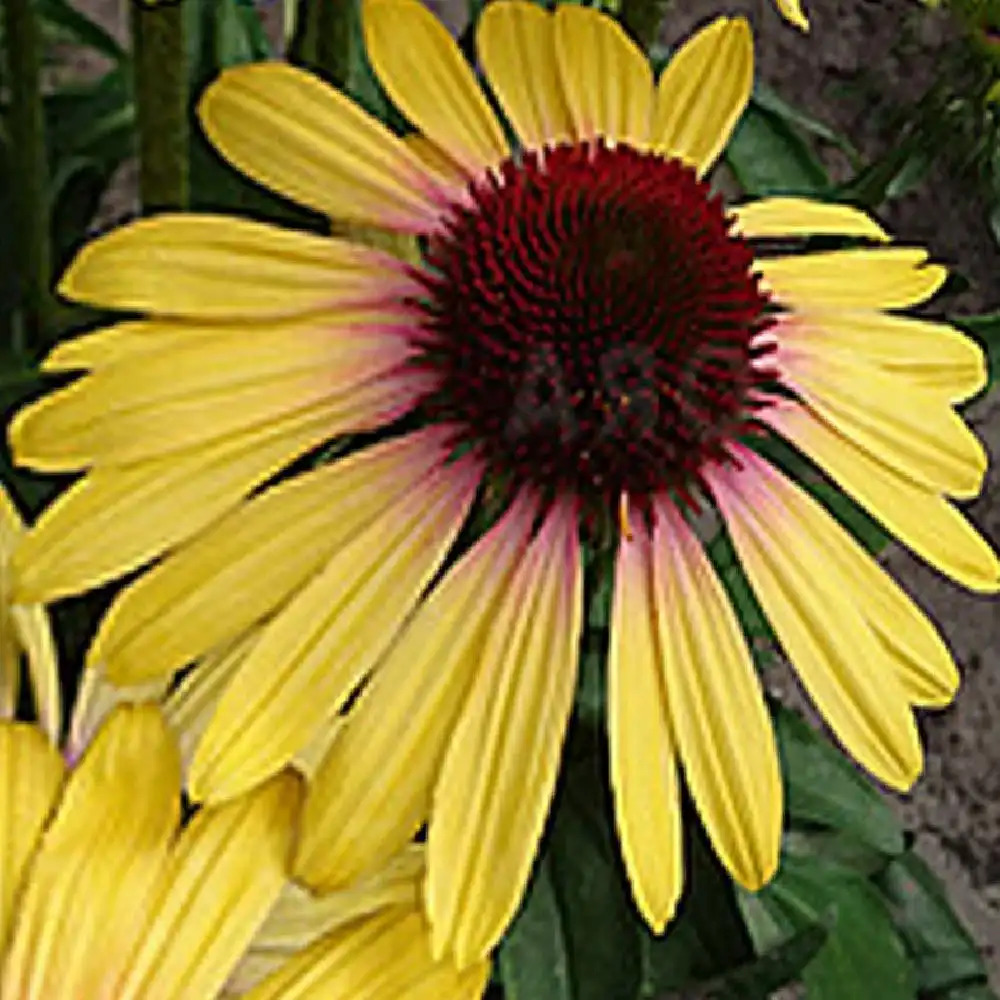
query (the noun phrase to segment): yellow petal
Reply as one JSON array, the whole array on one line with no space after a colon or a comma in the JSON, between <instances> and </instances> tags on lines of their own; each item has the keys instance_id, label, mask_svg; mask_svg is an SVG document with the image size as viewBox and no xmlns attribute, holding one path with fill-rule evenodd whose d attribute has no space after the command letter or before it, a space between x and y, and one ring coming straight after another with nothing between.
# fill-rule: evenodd
<instances>
[{"instance_id":1,"label":"yellow petal","mask_svg":"<svg viewBox=\"0 0 1000 1000\"><path fill-rule=\"evenodd\" d=\"M3 975L0 994L30 1000L70 1000L101 996L124 966L130 948L140 932L151 889L159 875L179 820L180 774L176 748L159 712L152 705L117 709L70 778L57 813L45 834L28 878Z\"/></svg>"},{"instance_id":2,"label":"yellow petal","mask_svg":"<svg viewBox=\"0 0 1000 1000\"><path fill-rule=\"evenodd\" d=\"M79 252L60 282L59 293L66 298L105 308L207 319L287 317L329 308L375 304L407 293L413 287L401 260L354 242L307 234L233 216L165 214L132 222L92 241Z\"/></svg>"},{"instance_id":3,"label":"yellow petal","mask_svg":"<svg viewBox=\"0 0 1000 1000\"><path fill-rule=\"evenodd\" d=\"M226 994L242 995L322 936L356 922L374 916L386 908L401 905L420 907L420 886L425 870L423 845L412 844L372 875L341 891L318 896L294 883L287 883L227 984Z\"/></svg>"},{"instance_id":4,"label":"yellow petal","mask_svg":"<svg viewBox=\"0 0 1000 1000\"><path fill-rule=\"evenodd\" d=\"M802 197L779 196L766 198L735 207L730 211L735 222L733 232L749 239L793 237L816 235L850 236L881 242L890 242L890 237L875 220L864 211L849 205L825 203Z\"/></svg>"},{"instance_id":5,"label":"yellow petal","mask_svg":"<svg viewBox=\"0 0 1000 1000\"><path fill-rule=\"evenodd\" d=\"M431 955L425 919L415 904L390 907L325 936L297 955L245 996L245 1000L328 1000L333 997L358 1000L479 1000L485 991L490 969L489 961L478 962L460 973L450 961L435 961Z\"/></svg>"},{"instance_id":6,"label":"yellow petal","mask_svg":"<svg viewBox=\"0 0 1000 1000\"><path fill-rule=\"evenodd\" d=\"M652 590L652 559L649 536L638 518L634 518L631 541L623 540L618 551L607 667L607 705L611 780L622 853L635 901L646 921L658 935L674 915L683 885L682 833L677 754L667 704L657 630L657 616Z\"/></svg>"},{"instance_id":7,"label":"yellow petal","mask_svg":"<svg viewBox=\"0 0 1000 1000\"><path fill-rule=\"evenodd\" d=\"M418 133L413 133L403 138L405 145L430 169L449 179L450 183L457 189L467 184L470 178L470 174L429 138ZM419 263L419 252L414 262Z\"/></svg>"},{"instance_id":8,"label":"yellow petal","mask_svg":"<svg viewBox=\"0 0 1000 1000\"><path fill-rule=\"evenodd\" d=\"M297 414L311 406L336 402L343 422L382 420L373 414L413 404L417 387L425 388L427 379L399 369L409 349L393 336L336 335L337 331L313 331L317 336L297 339L287 330L244 332L239 341L214 338L189 344L187 350L172 349L99 370L21 410L11 427L11 441L18 454L41 456L48 467L70 467L94 463L126 463L198 445ZM333 425L331 435L342 429Z\"/></svg>"},{"instance_id":9,"label":"yellow petal","mask_svg":"<svg viewBox=\"0 0 1000 1000\"><path fill-rule=\"evenodd\" d=\"M63 780L63 764L58 752L37 727L26 724L0 722L0 828L4 848L0 852L0 957L4 954L13 926L15 906L19 901L24 876L29 862L33 857L44 825L54 805Z\"/></svg>"},{"instance_id":10,"label":"yellow petal","mask_svg":"<svg viewBox=\"0 0 1000 1000\"><path fill-rule=\"evenodd\" d=\"M822 419L874 458L932 492L942 492L958 498L969 498L978 495L988 466L988 456L981 442L941 394L869 365L848 354L823 350L821 346L811 350L795 343L780 346L776 358L784 382L796 390Z\"/></svg>"},{"instance_id":11,"label":"yellow petal","mask_svg":"<svg viewBox=\"0 0 1000 1000\"><path fill-rule=\"evenodd\" d=\"M922 767L922 751L913 716L891 654L879 643L859 605L869 598L853 579L842 576L833 549L850 543L845 531L819 505L763 461L742 447L736 455L741 468L709 469L706 477L724 518L743 567L777 635L810 696L838 738L863 767L891 787L904 791L914 783Z\"/></svg>"},{"instance_id":12,"label":"yellow petal","mask_svg":"<svg viewBox=\"0 0 1000 1000\"><path fill-rule=\"evenodd\" d=\"M197 745L203 735L223 693L232 680L238 668L260 636L260 627L249 631L232 643L216 648L200 659L195 665L169 693L163 702L163 711L172 729L176 733L185 770L189 768Z\"/></svg>"},{"instance_id":13,"label":"yellow petal","mask_svg":"<svg viewBox=\"0 0 1000 1000\"><path fill-rule=\"evenodd\" d=\"M808 19L804 13L801 5L800 0L775 0L775 5L782 16L787 21L804 32L808 32L810 27Z\"/></svg>"},{"instance_id":14,"label":"yellow petal","mask_svg":"<svg viewBox=\"0 0 1000 1000\"><path fill-rule=\"evenodd\" d=\"M93 375L47 396L19 412L10 428L12 448L37 470L62 471L94 465L129 464L158 456L212 445L249 431L259 438L267 436L285 423L324 414L328 439L343 433L371 430L390 422L409 410L432 384L430 375L408 371L373 378L338 392L328 389L315 372L295 372L242 385L222 387L217 391L157 400L142 397L131 408L123 398L121 407L109 404L101 392L99 375Z\"/></svg>"},{"instance_id":15,"label":"yellow petal","mask_svg":"<svg viewBox=\"0 0 1000 1000\"><path fill-rule=\"evenodd\" d=\"M510 923L523 895L551 802L575 687L582 598L582 580L575 511L559 506L550 513L520 565L503 601L496 607L494 623L481 653L479 671L445 757L435 791L428 836L427 908L432 926L434 955L452 952L460 968L485 959Z\"/></svg>"},{"instance_id":16,"label":"yellow petal","mask_svg":"<svg viewBox=\"0 0 1000 1000\"><path fill-rule=\"evenodd\" d=\"M21 687L21 650L10 610L0 601L0 721L13 719L19 703Z\"/></svg>"},{"instance_id":17,"label":"yellow petal","mask_svg":"<svg viewBox=\"0 0 1000 1000\"><path fill-rule=\"evenodd\" d=\"M663 684L669 695L668 706L686 781L715 850L730 873L743 886L754 891L768 882L776 871L781 840L783 792L774 737L761 686L732 605L695 534L668 500L657 504L652 558L663 659Z\"/></svg>"},{"instance_id":18,"label":"yellow petal","mask_svg":"<svg viewBox=\"0 0 1000 1000\"><path fill-rule=\"evenodd\" d=\"M430 816L432 791L467 692L480 667L483 642L498 603L528 543L535 509L534 503L518 502L502 520L462 558L430 595L383 660L313 779L303 821L303 833L296 861L296 876L323 892L348 883L396 854Z\"/></svg>"},{"instance_id":19,"label":"yellow petal","mask_svg":"<svg viewBox=\"0 0 1000 1000\"><path fill-rule=\"evenodd\" d=\"M95 370L109 365L139 353L158 349L170 330L183 329L180 324L153 320L122 321L62 341L56 345L42 361L40 367L43 372L53 373ZM157 335L153 336L145 335L147 331Z\"/></svg>"},{"instance_id":20,"label":"yellow petal","mask_svg":"<svg viewBox=\"0 0 1000 1000\"><path fill-rule=\"evenodd\" d=\"M181 1000L216 996L264 920L284 884L302 791L299 779L291 773L280 774L238 801L200 811L180 836L148 904L147 918L124 977L114 992L115 1000Z\"/></svg>"},{"instance_id":21,"label":"yellow petal","mask_svg":"<svg viewBox=\"0 0 1000 1000\"><path fill-rule=\"evenodd\" d=\"M25 652L31 685L32 697L40 724L53 742L57 742L61 734L62 724L61 689L55 644L48 615L44 607L33 604L10 609L13 627L20 645Z\"/></svg>"},{"instance_id":22,"label":"yellow petal","mask_svg":"<svg viewBox=\"0 0 1000 1000\"><path fill-rule=\"evenodd\" d=\"M111 683L100 669L91 667L84 669L73 704L73 709L64 751L67 760L72 763L78 761L106 720L119 705L162 700L170 684L168 678L129 687L120 687Z\"/></svg>"},{"instance_id":23,"label":"yellow petal","mask_svg":"<svg viewBox=\"0 0 1000 1000\"><path fill-rule=\"evenodd\" d=\"M415 127L471 174L479 174L507 158L509 151L500 126L482 92L471 68L445 27L417 0L363 0L362 17L367 54L375 72L392 101Z\"/></svg>"},{"instance_id":24,"label":"yellow petal","mask_svg":"<svg viewBox=\"0 0 1000 1000\"><path fill-rule=\"evenodd\" d=\"M759 416L811 457L850 495L862 505L904 544L937 569L969 589L984 593L996 593L1000 588L1000 561L989 545L949 502L936 493L919 486L876 460L807 407L790 402L762 409Z\"/></svg>"},{"instance_id":25,"label":"yellow petal","mask_svg":"<svg viewBox=\"0 0 1000 1000\"><path fill-rule=\"evenodd\" d=\"M771 291L779 302L807 312L818 306L835 306L839 309L900 309L923 302L940 289L947 277L947 270L939 265L926 263L928 255L923 249L905 247L849 249L761 259L756 262L756 268L762 276L764 288Z\"/></svg>"},{"instance_id":26,"label":"yellow petal","mask_svg":"<svg viewBox=\"0 0 1000 1000\"><path fill-rule=\"evenodd\" d=\"M286 764L344 702L385 651L447 553L466 516L480 476L474 465L456 463L418 486L346 543L266 627L224 694L194 757L190 780L192 796L219 800L237 794Z\"/></svg>"},{"instance_id":27,"label":"yellow petal","mask_svg":"<svg viewBox=\"0 0 1000 1000\"><path fill-rule=\"evenodd\" d=\"M549 11L527 0L506 0L486 6L478 22L476 39L478 56L486 78L523 145L530 150L569 141L576 135L560 76L556 56L554 19Z\"/></svg>"},{"instance_id":28,"label":"yellow petal","mask_svg":"<svg viewBox=\"0 0 1000 1000\"><path fill-rule=\"evenodd\" d=\"M280 62L243 64L226 70L203 93L198 113L207 136L232 164L261 184L333 218L356 221L395 230L420 233L436 228L442 201L441 182L383 125L343 94L302 70Z\"/></svg>"},{"instance_id":29,"label":"yellow petal","mask_svg":"<svg viewBox=\"0 0 1000 1000\"><path fill-rule=\"evenodd\" d=\"M212 444L126 465L95 469L76 482L44 510L15 555L16 593L19 600L43 601L86 590L124 574L187 539L236 505L252 488L330 437L331 407L319 405L273 423L271 427L234 434Z\"/></svg>"},{"instance_id":30,"label":"yellow petal","mask_svg":"<svg viewBox=\"0 0 1000 1000\"><path fill-rule=\"evenodd\" d=\"M958 403L980 392L988 383L988 368L983 350L977 342L953 327L944 323L871 311L797 312L782 317L772 329L781 344L800 350L819 352L833 351L878 367L910 381L917 386L941 392L949 402Z\"/></svg>"},{"instance_id":31,"label":"yellow petal","mask_svg":"<svg viewBox=\"0 0 1000 1000\"><path fill-rule=\"evenodd\" d=\"M324 566L330 557L407 497L445 457L439 437L430 432L394 439L285 481L265 491L224 518L155 567L116 599L100 626L87 658L90 664L105 663L110 678L120 684L132 684L172 673L221 644L226 644L271 614Z\"/></svg>"},{"instance_id":32,"label":"yellow petal","mask_svg":"<svg viewBox=\"0 0 1000 1000\"><path fill-rule=\"evenodd\" d=\"M709 170L724 148L750 97L753 81L753 42L749 25L744 18L717 18L686 42L666 66L659 80L653 131L653 145L658 152L680 159L691 166L701 175Z\"/></svg>"},{"instance_id":33,"label":"yellow petal","mask_svg":"<svg viewBox=\"0 0 1000 1000\"><path fill-rule=\"evenodd\" d=\"M653 107L653 82L651 68L645 55L614 20L594 8L565 4L557 7L555 14L555 45L563 91L577 140L605 138L612 143L623 142L641 149L648 148Z\"/></svg>"}]
</instances>

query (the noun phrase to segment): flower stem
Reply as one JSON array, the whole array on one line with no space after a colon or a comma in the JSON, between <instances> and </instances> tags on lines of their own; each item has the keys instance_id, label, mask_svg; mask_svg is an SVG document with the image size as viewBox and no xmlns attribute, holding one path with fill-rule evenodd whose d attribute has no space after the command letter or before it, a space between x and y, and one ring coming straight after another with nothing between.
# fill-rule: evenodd
<instances>
[{"instance_id":1,"label":"flower stem","mask_svg":"<svg viewBox=\"0 0 1000 1000\"><path fill-rule=\"evenodd\" d=\"M621 0L621 8L620 15L623 25L644 50L648 51L658 38L660 28L669 0Z\"/></svg>"},{"instance_id":2,"label":"flower stem","mask_svg":"<svg viewBox=\"0 0 1000 1000\"><path fill-rule=\"evenodd\" d=\"M350 71L352 36L353 0L299 0L296 32L291 44L289 54L292 62L310 69L337 87L344 87L348 82Z\"/></svg>"},{"instance_id":3,"label":"flower stem","mask_svg":"<svg viewBox=\"0 0 1000 1000\"><path fill-rule=\"evenodd\" d=\"M143 213L187 206L189 191L189 101L186 58L183 0L152 5L138 0L133 0L131 17L140 168L140 194Z\"/></svg>"},{"instance_id":4,"label":"flower stem","mask_svg":"<svg viewBox=\"0 0 1000 1000\"><path fill-rule=\"evenodd\" d=\"M40 24L36 14L34 0L4 0L6 59L9 77L9 128L13 195L14 228L19 244L19 281L23 318L22 332L28 347L40 346L48 329L54 302L50 289L52 270L50 230L48 161L41 87L42 46Z\"/></svg>"}]
</instances>

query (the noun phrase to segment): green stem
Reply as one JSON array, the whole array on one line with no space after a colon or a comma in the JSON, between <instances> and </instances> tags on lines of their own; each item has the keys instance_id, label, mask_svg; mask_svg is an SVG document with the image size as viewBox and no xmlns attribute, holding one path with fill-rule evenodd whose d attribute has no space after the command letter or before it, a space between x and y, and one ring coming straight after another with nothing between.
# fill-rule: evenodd
<instances>
[{"instance_id":1,"label":"green stem","mask_svg":"<svg viewBox=\"0 0 1000 1000\"><path fill-rule=\"evenodd\" d=\"M353 0L299 0L297 27L289 52L291 61L313 71L337 87L345 87L349 80L352 40Z\"/></svg>"},{"instance_id":2,"label":"green stem","mask_svg":"<svg viewBox=\"0 0 1000 1000\"><path fill-rule=\"evenodd\" d=\"M19 282L24 321L23 330L28 347L43 344L54 302L50 289L52 271L48 193L48 161L41 87L42 50L41 31L33 0L4 0L6 59L9 78L9 114L10 164L14 195L15 232L18 239Z\"/></svg>"},{"instance_id":3,"label":"green stem","mask_svg":"<svg viewBox=\"0 0 1000 1000\"><path fill-rule=\"evenodd\" d=\"M670 0L621 0L620 18L625 28L647 53L658 39L660 26Z\"/></svg>"},{"instance_id":4,"label":"green stem","mask_svg":"<svg viewBox=\"0 0 1000 1000\"><path fill-rule=\"evenodd\" d=\"M189 105L183 8L181 0L151 6L141 0L133 0L131 17L140 169L140 197L144 213L186 207L189 195Z\"/></svg>"}]
</instances>

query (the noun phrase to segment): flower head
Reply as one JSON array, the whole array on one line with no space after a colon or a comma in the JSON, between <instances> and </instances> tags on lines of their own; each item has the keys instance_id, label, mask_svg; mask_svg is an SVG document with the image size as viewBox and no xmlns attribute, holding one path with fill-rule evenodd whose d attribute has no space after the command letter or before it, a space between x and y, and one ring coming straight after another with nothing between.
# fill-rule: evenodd
<instances>
[{"instance_id":1,"label":"flower head","mask_svg":"<svg viewBox=\"0 0 1000 1000\"><path fill-rule=\"evenodd\" d=\"M448 1000L476 1000L481 994L487 970L480 964L461 974L448 963L434 963L418 898L422 859L413 848L352 889L319 900L288 882L287 869L301 795L301 781L289 770L225 804L206 807L182 824L179 754L175 741L156 707L141 705L116 708L77 767L70 770L34 725L0 722L0 771L4 784L0 798L0 855L5 876L0 886L0 990L5 998L56 1000L190 1000L242 996L258 1000L313 996L394 1000L415 988Z\"/></svg>"},{"instance_id":2,"label":"flower head","mask_svg":"<svg viewBox=\"0 0 1000 1000\"><path fill-rule=\"evenodd\" d=\"M704 180L745 107L753 83L751 34L743 19L717 19L683 45L658 79L615 21L591 8L496 0L478 22L477 59L516 139L512 144L455 42L416 0L365 0L364 25L370 59L388 94L417 131L403 141L315 77L276 62L229 69L204 95L201 121L223 155L258 181L329 216L420 237L416 262L361 245L222 216L163 216L138 222L84 248L62 283L66 296L143 316L59 346L46 365L85 375L18 414L10 433L17 456L40 469L87 471L40 519L17 555L21 594L45 600L95 585L159 559L116 599L89 653L90 666L125 686L164 678L197 660L189 678L209 716L192 758L191 787L196 799L220 803L269 778L352 703L314 778L294 871L311 886L331 891L396 854L427 824L426 904L436 950L473 963L488 953L517 909L550 805L575 689L583 599L582 545L617 549L608 669L608 733L618 829L637 904L656 929L670 920L682 887L679 785L682 774L720 858L744 886L762 886L778 865L783 796L771 725L745 636L693 523L696 512L719 514L764 610L818 708L859 763L892 787L908 788L922 767L913 706L946 704L958 684L954 663L932 625L821 504L760 452L778 438L800 450L917 553L971 589L997 591L1000 563L951 503L979 490L986 454L953 409L985 382L981 351L949 326L895 314L938 290L945 274L922 250L895 247L875 221L851 207L778 197L726 210ZM274 481L276 473L334 440L342 456ZM803 237L838 236L861 246L815 251Z\"/></svg>"}]
</instances>

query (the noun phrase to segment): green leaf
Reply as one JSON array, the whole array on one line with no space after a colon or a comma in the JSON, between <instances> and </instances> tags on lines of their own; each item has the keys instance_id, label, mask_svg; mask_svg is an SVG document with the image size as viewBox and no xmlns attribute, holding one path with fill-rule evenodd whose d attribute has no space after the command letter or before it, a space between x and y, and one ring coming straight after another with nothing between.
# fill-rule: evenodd
<instances>
[{"instance_id":1,"label":"green leaf","mask_svg":"<svg viewBox=\"0 0 1000 1000\"><path fill-rule=\"evenodd\" d=\"M901 935L912 961L920 990L937 993L977 980L986 981L986 971L976 946L953 912L940 884L925 862L911 851L893 861L874 881L885 896L893 920ZM947 1000L954 1000L954 994L947 992Z\"/></svg>"},{"instance_id":2,"label":"green leaf","mask_svg":"<svg viewBox=\"0 0 1000 1000\"><path fill-rule=\"evenodd\" d=\"M707 547L707 552L727 592L739 619L745 635L752 640L763 640L769 643L776 643L776 637L744 573L727 532L722 529Z\"/></svg>"},{"instance_id":3,"label":"green leaf","mask_svg":"<svg viewBox=\"0 0 1000 1000\"><path fill-rule=\"evenodd\" d=\"M791 821L816 824L848 834L879 852L888 855L900 854L904 849L903 833L889 806L878 792L856 769L843 754L795 713L777 704L772 704L772 713L786 787L786 811Z\"/></svg>"},{"instance_id":4,"label":"green leaf","mask_svg":"<svg viewBox=\"0 0 1000 1000\"><path fill-rule=\"evenodd\" d=\"M271 47L258 14L253 8L234 0L214 0L214 39L215 63L220 69L249 62L262 60L271 57Z\"/></svg>"},{"instance_id":5,"label":"green leaf","mask_svg":"<svg viewBox=\"0 0 1000 1000\"><path fill-rule=\"evenodd\" d=\"M39 15L50 24L56 27L75 43L93 49L118 63L127 61L128 55L115 39L97 23L83 14L66 0L36 0L36 5Z\"/></svg>"},{"instance_id":6,"label":"green leaf","mask_svg":"<svg viewBox=\"0 0 1000 1000\"><path fill-rule=\"evenodd\" d=\"M987 384L980 396L989 390L997 381L1000 376L1000 311L973 316L950 316L949 321L973 336L978 340L985 352L989 371Z\"/></svg>"},{"instance_id":7,"label":"green leaf","mask_svg":"<svg viewBox=\"0 0 1000 1000\"><path fill-rule=\"evenodd\" d=\"M659 999L665 992L680 991L685 998L723 976L743 967L755 958L754 946L741 915L741 903L731 880L720 864L693 809L687 808L685 812L685 841L684 845L685 891L677 916L662 937L657 938L647 931L643 937L644 971L642 997Z\"/></svg>"},{"instance_id":8,"label":"green leaf","mask_svg":"<svg viewBox=\"0 0 1000 1000\"><path fill-rule=\"evenodd\" d=\"M725 151L725 159L746 194L755 197L778 194L797 194L824 197L830 193L830 182L825 170L813 151L797 129L781 116L754 102L746 110Z\"/></svg>"},{"instance_id":9,"label":"green leaf","mask_svg":"<svg viewBox=\"0 0 1000 1000\"><path fill-rule=\"evenodd\" d=\"M758 83L751 98L751 104L782 119L792 128L814 136L842 151L855 167L859 164L861 158L858 151L848 138L803 110L788 103L773 90L765 85Z\"/></svg>"},{"instance_id":10,"label":"green leaf","mask_svg":"<svg viewBox=\"0 0 1000 1000\"><path fill-rule=\"evenodd\" d=\"M504 987L506 1000L573 1000L569 968L569 959L559 900L556 894L549 857L543 857L538 864L521 910L500 946L497 959L499 975Z\"/></svg>"},{"instance_id":11,"label":"green leaf","mask_svg":"<svg viewBox=\"0 0 1000 1000\"><path fill-rule=\"evenodd\" d=\"M641 919L634 905L620 856L613 824L611 796L607 783L607 761L603 754L590 754L579 760L566 762L564 787L557 800L549 847L553 875L562 909L564 934L570 958L569 965L574 1000L636 1000L641 983L642 967L639 937Z\"/></svg>"},{"instance_id":12,"label":"green leaf","mask_svg":"<svg viewBox=\"0 0 1000 1000\"><path fill-rule=\"evenodd\" d=\"M547 841L521 912L501 946L497 963L509 1000L637 1000L641 979L640 928L610 823L610 804L601 754L588 752L582 757L567 762Z\"/></svg>"},{"instance_id":13,"label":"green leaf","mask_svg":"<svg viewBox=\"0 0 1000 1000\"><path fill-rule=\"evenodd\" d=\"M881 1000L917 1000L917 990L913 970L881 895L866 878L846 867L830 864L814 858L805 859L786 856L776 879L757 895L775 925L764 929L764 934L774 933L774 926L799 928L816 921L829 922L830 934L824 946L802 972L809 1000L857 1000L861 997L877 997ZM744 911L752 921L753 909Z\"/></svg>"},{"instance_id":14,"label":"green leaf","mask_svg":"<svg viewBox=\"0 0 1000 1000\"><path fill-rule=\"evenodd\" d=\"M700 995L709 996L714 1000L768 1000L775 991L799 979L805 967L828 941L829 929L824 923L817 921L807 924L780 943L761 953L757 958L708 984L699 991Z\"/></svg>"}]
</instances>

